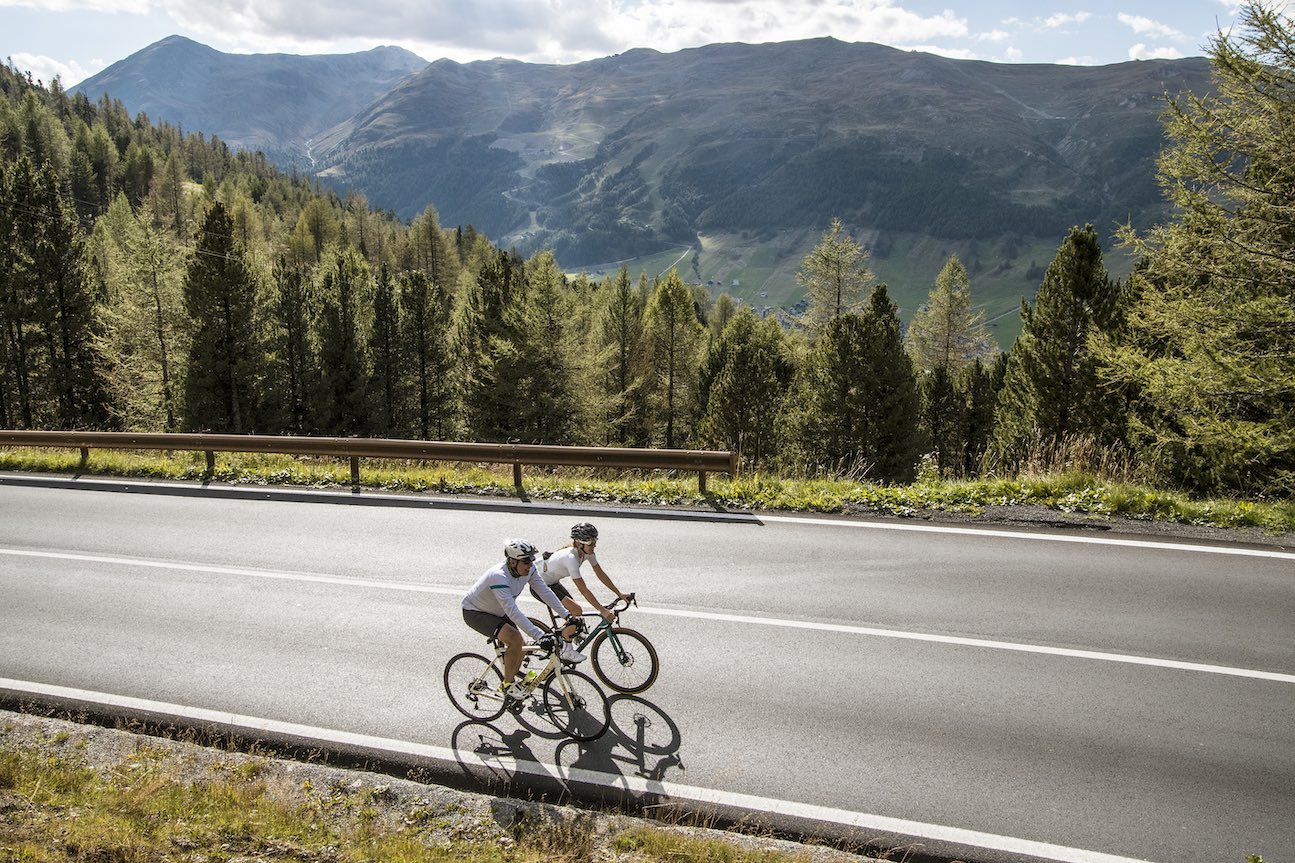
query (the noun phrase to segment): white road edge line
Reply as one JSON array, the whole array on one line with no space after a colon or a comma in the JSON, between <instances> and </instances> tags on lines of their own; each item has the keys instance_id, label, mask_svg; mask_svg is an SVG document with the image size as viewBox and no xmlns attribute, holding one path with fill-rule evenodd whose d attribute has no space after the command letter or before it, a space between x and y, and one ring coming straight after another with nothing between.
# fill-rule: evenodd
<instances>
[{"instance_id":1,"label":"white road edge line","mask_svg":"<svg viewBox=\"0 0 1295 863\"><path fill-rule=\"evenodd\" d=\"M1215 674L1244 678L1295 684L1295 674L1291 674L1133 655L1104 652L849 625L674 609L638 608L635 613L828 632L1056 656ZM135 567L200 572L256 578L328 584L352 587L459 596L464 592L461 588L361 579L315 574L257 570L210 565L147 560L69 553L0 548L0 555L103 563Z\"/></svg>"},{"instance_id":2,"label":"white road edge line","mask_svg":"<svg viewBox=\"0 0 1295 863\"><path fill-rule=\"evenodd\" d=\"M1278 550L1202 545L1109 537L1082 536L935 525L854 521L769 515L756 516L760 522L869 529L941 533L970 536L1005 538L1016 540L1090 544L1161 550L1273 558L1295 560L1295 552Z\"/></svg>"},{"instance_id":3,"label":"white road edge line","mask_svg":"<svg viewBox=\"0 0 1295 863\"><path fill-rule=\"evenodd\" d=\"M473 752L347 732L125 696L10 679L0 678L0 690L89 702L126 709L179 716L198 722L231 726L434 759L471 763L488 769L501 767L519 772L642 793L659 794L678 800L729 806L833 823L865 830L960 844L1035 857L1062 863L1146 863L1137 859L966 829L808 804L575 768L504 758L486 759Z\"/></svg>"}]
</instances>

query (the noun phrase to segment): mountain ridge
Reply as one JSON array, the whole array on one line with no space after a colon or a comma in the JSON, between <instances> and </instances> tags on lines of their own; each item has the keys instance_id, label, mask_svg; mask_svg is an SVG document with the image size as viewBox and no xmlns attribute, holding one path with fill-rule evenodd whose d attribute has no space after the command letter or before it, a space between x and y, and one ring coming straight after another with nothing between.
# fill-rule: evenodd
<instances>
[{"instance_id":1,"label":"mountain ridge","mask_svg":"<svg viewBox=\"0 0 1295 863\"><path fill-rule=\"evenodd\" d=\"M362 52L334 55L228 54L175 34L157 41L69 89L96 100L106 93L135 113L143 112L153 120L216 135L233 147L259 151L285 167L310 165L310 140L317 134L337 124L387 92L402 79L427 65L426 61L401 47L382 46Z\"/></svg>"},{"instance_id":2,"label":"mountain ridge","mask_svg":"<svg viewBox=\"0 0 1295 863\"><path fill-rule=\"evenodd\" d=\"M647 47L565 66L497 59L459 63L445 58L368 85L372 97L321 107L321 98L343 75L337 55L322 61L269 54L239 60L185 40L156 43L156 53L190 51L189 77L208 76L209 87L168 88L146 49L97 75L94 86L109 89L109 72L138 83L139 97L187 99L185 128L215 132L232 143L256 147L283 165L299 165L307 145L315 174L340 190L357 189L375 206L409 219L434 204L444 225L470 224L498 243L525 253L551 247L566 267L579 269L659 253L664 266L677 259L690 280L720 285L753 302L790 305L799 293L794 270L833 217L840 217L873 253L873 266L904 310L920 304L948 253L960 254L979 298L994 314L1009 310L1036 288L1043 269L1069 226L1092 223L1108 238L1118 223L1146 227L1167 213L1155 177L1164 96L1211 89L1207 59L1133 61L1099 67L995 64L823 38L763 44L725 43L665 53ZM247 82L245 69L281 72L259 101L228 96L229 81ZM233 104L243 127L237 138L225 126ZM112 91L133 111L142 107Z\"/></svg>"}]
</instances>

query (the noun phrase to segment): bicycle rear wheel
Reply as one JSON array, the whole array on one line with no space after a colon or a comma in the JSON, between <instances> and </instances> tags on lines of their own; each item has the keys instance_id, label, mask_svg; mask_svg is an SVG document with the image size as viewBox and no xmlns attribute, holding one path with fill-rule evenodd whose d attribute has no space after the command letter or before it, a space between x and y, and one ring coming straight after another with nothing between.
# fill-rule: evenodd
<instances>
[{"instance_id":1,"label":"bicycle rear wheel","mask_svg":"<svg viewBox=\"0 0 1295 863\"><path fill-rule=\"evenodd\" d=\"M444 686L450 701L459 712L471 719L489 721L498 718L504 711L504 701L501 693L502 675L494 663L479 655L471 653L463 653L455 656L446 664L444 672Z\"/></svg>"},{"instance_id":2,"label":"bicycle rear wheel","mask_svg":"<svg viewBox=\"0 0 1295 863\"><path fill-rule=\"evenodd\" d=\"M543 688L543 704L551 720L561 732L578 741L588 741L601 737L607 730L611 721L610 707L605 696L594 680L581 672L564 670L559 675L555 674L546 681Z\"/></svg>"},{"instance_id":3,"label":"bicycle rear wheel","mask_svg":"<svg viewBox=\"0 0 1295 863\"><path fill-rule=\"evenodd\" d=\"M637 631L626 627L614 627L599 635L592 646L591 657L595 673L607 686L621 693L637 693L648 689L656 680L659 670L659 660L654 647L646 637Z\"/></svg>"}]
</instances>

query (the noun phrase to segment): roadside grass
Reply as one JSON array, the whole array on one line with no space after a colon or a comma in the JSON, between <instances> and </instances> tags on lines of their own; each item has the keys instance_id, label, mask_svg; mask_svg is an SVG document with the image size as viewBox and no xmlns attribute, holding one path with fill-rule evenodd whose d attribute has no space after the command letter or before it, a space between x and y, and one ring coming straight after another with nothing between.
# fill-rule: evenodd
<instances>
[{"instance_id":1,"label":"roadside grass","mask_svg":"<svg viewBox=\"0 0 1295 863\"><path fill-rule=\"evenodd\" d=\"M710 475L706 495L698 493L695 473L656 471L598 471L575 468L547 469L527 466L523 478L525 494L532 499L637 505L711 507L772 511L919 516L939 511L977 516L988 507L1037 506L1099 518L1110 516L1229 528L1254 528L1274 535L1295 531L1295 500L1197 499L1178 491L1149 488L1126 479L1080 470L1026 473L1014 478L947 480L925 473L912 485L895 486L840 479L796 479L756 473L727 477ZM66 450L15 447L0 449L0 470L85 474L258 485L306 486L320 488L351 486L349 461L273 454L221 454L211 474L201 453L95 450L83 467L78 453ZM511 466L384 460L361 460L361 481L363 486L395 492L515 497Z\"/></svg>"},{"instance_id":2,"label":"roadside grass","mask_svg":"<svg viewBox=\"0 0 1295 863\"><path fill-rule=\"evenodd\" d=\"M567 820L523 818L506 831L489 818L465 817L462 807L396 800L383 786L368 787L339 780L323 789L309 782L266 781L256 761L232 763L217 760L200 771L179 767L162 749L144 744L112 767L92 769L73 745L64 753L33 745L0 746L0 861L7 863L63 863L67 861L103 861L107 863L160 863L164 861L285 861L417 863L588 863L609 858L599 844L615 853L614 859L637 863L723 861L730 863L791 863L810 859L807 853L743 847L717 838L696 837L649 825L613 827L599 843L594 820L583 815Z\"/></svg>"}]
</instances>

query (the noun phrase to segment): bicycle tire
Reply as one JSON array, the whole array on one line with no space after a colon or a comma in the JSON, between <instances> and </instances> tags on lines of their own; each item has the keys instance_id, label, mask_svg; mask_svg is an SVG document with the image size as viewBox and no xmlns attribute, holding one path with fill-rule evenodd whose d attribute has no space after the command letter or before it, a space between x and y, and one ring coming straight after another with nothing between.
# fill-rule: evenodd
<instances>
[{"instance_id":1,"label":"bicycle tire","mask_svg":"<svg viewBox=\"0 0 1295 863\"><path fill-rule=\"evenodd\" d=\"M595 673L608 687L621 693L632 694L644 691L653 685L659 673L659 660L654 645L641 633L628 627L612 627L610 633L616 635L613 643L608 631L604 630L593 643L590 655Z\"/></svg>"},{"instance_id":2,"label":"bicycle tire","mask_svg":"<svg viewBox=\"0 0 1295 863\"><path fill-rule=\"evenodd\" d=\"M599 738L609 729L611 720L610 706L605 695L594 679L578 671L562 670L561 674L576 701L570 704L556 673L545 682L543 688L543 705L551 721L565 735L575 740L585 742Z\"/></svg>"},{"instance_id":3,"label":"bicycle tire","mask_svg":"<svg viewBox=\"0 0 1295 863\"><path fill-rule=\"evenodd\" d=\"M502 674L494 663L482 656L472 653L462 653L450 658L445 667L443 677L445 690L451 702L460 713L474 720L491 721L502 715L505 709L502 698L497 695L502 682Z\"/></svg>"}]
</instances>

